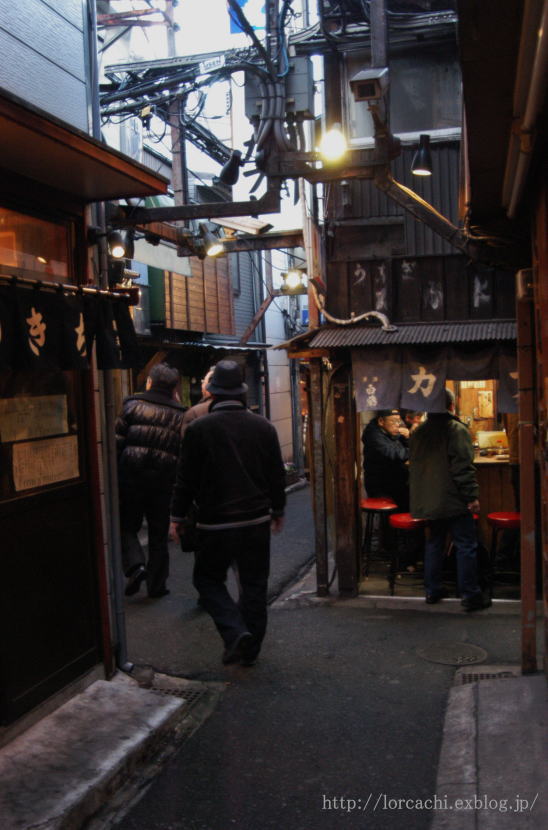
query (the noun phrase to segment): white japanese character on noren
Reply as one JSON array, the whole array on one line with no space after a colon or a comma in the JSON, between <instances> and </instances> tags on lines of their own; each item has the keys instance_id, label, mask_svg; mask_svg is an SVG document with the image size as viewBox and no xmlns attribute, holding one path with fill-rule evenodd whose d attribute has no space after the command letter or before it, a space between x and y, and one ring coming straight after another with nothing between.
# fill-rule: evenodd
<instances>
[{"instance_id":1,"label":"white japanese character on noren","mask_svg":"<svg viewBox=\"0 0 548 830\"><path fill-rule=\"evenodd\" d=\"M78 351L81 355L85 357L87 353L86 343L84 329L84 318L82 313L80 313L79 318L79 322L78 326L74 329L77 335L77 339L76 344Z\"/></svg>"},{"instance_id":2,"label":"white japanese character on noren","mask_svg":"<svg viewBox=\"0 0 548 830\"><path fill-rule=\"evenodd\" d=\"M425 398L429 397L432 392L437 379L435 375L431 373L427 373L425 367L421 365L418 368L418 374L411 374L411 379L415 381L415 385L406 391L411 394L415 394L420 390ZM423 387L423 383L425 383L424 389Z\"/></svg>"},{"instance_id":3,"label":"white japanese character on noren","mask_svg":"<svg viewBox=\"0 0 548 830\"><path fill-rule=\"evenodd\" d=\"M365 389L366 394L367 396L366 401L366 405L371 408L374 408L379 404L376 395L376 387L374 384L378 383L378 377L372 377ZM365 375L362 379L365 384L369 380Z\"/></svg>"},{"instance_id":4,"label":"white japanese character on noren","mask_svg":"<svg viewBox=\"0 0 548 830\"><path fill-rule=\"evenodd\" d=\"M40 356L40 350L45 345L46 339L46 330L47 326L41 313L37 312L33 306L31 309L31 316L25 320L29 327L29 345L32 351L36 356Z\"/></svg>"}]
</instances>

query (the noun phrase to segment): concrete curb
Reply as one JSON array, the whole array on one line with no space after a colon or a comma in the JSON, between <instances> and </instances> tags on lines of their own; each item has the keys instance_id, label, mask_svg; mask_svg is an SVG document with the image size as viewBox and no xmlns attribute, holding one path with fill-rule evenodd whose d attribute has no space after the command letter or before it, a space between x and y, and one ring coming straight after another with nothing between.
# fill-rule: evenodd
<instances>
[{"instance_id":1,"label":"concrete curb","mask_svg":"<svg viewBox=\"0 0 548 830\"><path fill-rule=\"evenodd\" d=\"M185 700L138 687L137 682L120 673L109 682L97 681L76 697L18 737L0 752L0 776L3 785L0 806L3 830L21 830L32 827L47 830L78 830L131 776L142 761L157 751L175 729L187 709Z\"/></svg>"},{"instance_id":2,"label":"concrete curb","mask_svg":"<svg viewBox=\"0 0 548 830\"><path fill-rule=\"evenodd\" d=\"M464 613L459 599L447 599L435 605L427 605L422 597L397 597L368 595L362 595L352 598L341 598L334 596L318 597L313 590L299 590L292 593L288 592L276 602L275 607L301 607L313 605L345 605L349 607L361 607L372 609L415 611L434 614L445 613L462 615ZM493 600L492 607L476 613L483 615L520 615L521 604L519 600Z\"/></svg>"},{"instance_id":3,"label":"concrete curb","mask_svg":"<svg viewBox=\"0 0 548 830\"><path fill-rule=\"evenodd\" d=\"M430 830L524 830L548 825L548 809L545 771L548 765L548 739L545 677L538 674L534 675L488 679L451 689L446 713L436 786L437 808L434 812ZM485 673L490 667L494 672L512 667L478 666ZM510 765L508 749L514 747Z\"/></svg>"}]
</instances>

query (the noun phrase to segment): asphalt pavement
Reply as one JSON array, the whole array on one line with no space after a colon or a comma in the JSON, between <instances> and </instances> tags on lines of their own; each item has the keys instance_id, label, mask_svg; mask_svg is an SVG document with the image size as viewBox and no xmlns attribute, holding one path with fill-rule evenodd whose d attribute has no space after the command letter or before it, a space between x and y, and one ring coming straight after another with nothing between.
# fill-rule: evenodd
<instances>
[{"instance_id":1,"label":"asphalt pavement","mask_svg":"<svg viewBox=\"0 0 548 830\"><path fill-rule=\"evenodd\" d=\"M171 594L159 599L148 599L144 584L140 593L126 600L125 607L129 661L139 666L149 666L170 674L203 680L217 679L224 676L219 673L217 664L223 647L209 616L197 606L197 594L192 584L193 553L182 553L177 543L170 543L170 574L167 583ZM308 570L314 558L314 536L311 518L311 496L309 487L305 486L289 492L283 532L271 536L271 571L269 581L269 598L271 603L292 583ZM234 576L230 574L229 585L236 597L237 589Z\"/></svg>"},{"instance_id":2,"label":"asphalt pavement","mask_svg":"<svg viewBox=\"0 0 548 830\"><path fill-rule=\"evenodd\" d=\"M293 585L313 550L310 492L306 489L289 495L286 530L273 540L273 576L269 626L260 659L253 668L221 664L222 643L208 615L199 609L191 582L192 556L173 549L169 595L156 601L138 595L126 601L129 658L136 664L132 674L119 673L109 682L100 679L0 750L0 825L3 830L227 830L377 830L526 830L548 826L546 681L543 674L520 676L520 618L515 603L496 602L492 608L478 614L464 614L457 599L428 607L421 598L401 597L316 598L313 571Z\"/></svg>"},{"instance_id":3,"label":"asphalt pavement","mask_svg":"<svg viewBox=\"0 0 548 830\"><path fill-rule=\"evenodd\" d=\"M202 648L212 677L223 677L227 687L211 717L186 741L136 805L117 825L122 830L255 830L330 830L367 828L427 830L433 818L433 796L468 797L479 789L457 772L438 789L438 771L448 700L455 676L455 666L432 662L418 655L428 645L473 645L484 650L489 665L519 664L519 618L511 615L434 614L417 611L373 609L357 601L320 604L281 603L271 609L269 630L259 663L253 668L221 667L215 633L203 632ZM537 782L514 782L510 767L507 778L494 781L486 794L492 804L521 797L533 803ZM476 770L476 745L464 740L464 762ZM476 827L477 816L472 811L461 814L455 828ZM197 654L185 667L192 673L203 666L204 657ZM474 708L463 698L464 714L474 717ZM500 679L495 694L512 680ZM464 715L457 700L457 724Z\"/></svg>"}]
</instances>

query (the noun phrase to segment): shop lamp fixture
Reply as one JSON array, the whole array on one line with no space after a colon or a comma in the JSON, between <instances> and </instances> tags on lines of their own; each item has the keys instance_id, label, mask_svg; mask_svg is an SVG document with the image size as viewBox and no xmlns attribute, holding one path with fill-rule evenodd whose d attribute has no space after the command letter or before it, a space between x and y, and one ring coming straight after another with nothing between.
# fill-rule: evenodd
<instances>
[{"instance_id":1,"label":"shop lamp fixture","mask_svg":"<svg viewBox=\"0 0 548 830\"><path fill-rule=\"evenodd\" d=\"M411 167L411 171L414 175L421 176L430 176L432 173L432 161L430 149L430 136L427 134L421 134L420 136L418 148L414 156Z\"/></svg>"},{"instance_id":2,"label":"shop lamp fixture","mask_svg":"<svg viewBox=\"0 0 548 830\"><path fill-rule=\"evenodd\" d=\"M336 162L342 159L346 153L348 148L347 142L339 123L335 123L322 137L320 142L319 149L322 158L327 162Z\"/></svg>"},{"instance_id":3,"label":"shop lamp fixture","mask_svg":"<svg viewBox=\"0 0 548 830\"><path fill-rule=\"evenodd\" d=\"M231 186L237 183L239 176L240 167L243 165L241 152L237 150L232 150L229 161L223 166L219 175L219 180L226 185Z\"/></svg>"},{"instance_id":4,"label":"shop lamp fixture","mask_svg":"<svg viewBox=\"0 0 548 830\"><path fill-rule=\"evenodd\" d=\"M212 232L208 229L205 223L199 223L199 234L204 244L206 256L215 257L225 253L225 249L221 240Z\"/></svg>"},{"instance_id":5,"label":"shop lamp fixture","mask_svg":"<svg viewBox=\"0 0 548 830\"><path fill-rule=\"evenodd\" d=\"M99 228L90 225L87 231L87 240L89 245L96 245L101 237L106 237L109 249L109 255L116 259L123 259L126 255L126 245L120 231L115 230L103 231Z\"/></svg>"},{"instance_id":6,"label":"shop lamp fixture","mask_svg":"<svg viewBox=\"0 0 548 830\"><path fill-rule=\"evenodd\" d=\"M289 295L303 295L308 293L307 282L308 282L305 269L293 268L281 274L282 281L281 293Z\"/></svg>"}]
</instances>

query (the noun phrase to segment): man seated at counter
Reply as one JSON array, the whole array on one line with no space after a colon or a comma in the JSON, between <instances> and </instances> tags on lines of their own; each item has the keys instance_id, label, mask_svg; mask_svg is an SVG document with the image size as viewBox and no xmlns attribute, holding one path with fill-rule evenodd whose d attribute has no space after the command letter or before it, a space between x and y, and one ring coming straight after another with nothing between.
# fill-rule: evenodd
<instances>
[{"instance_id":1,"label":"man seated at counter","mask_svg":"<svg viewBox=\"0 0 548 830\"><path fill-rule=\"evenodd\" d=\"M408 431L400 432L401 421L399 409L380 410L365 428L362 434L363 452L364 485L368 497L374 498L381 497L388 498L395 502L401 512L407 512L409 508L408 467L409 450L407 444Z\"/></svg>"},{"instance_id":2,"label":"man seated at counter","mask_svg":"<svg viewBox=\"0 0 548 830\"><path fill-rule=\"evenodd\" d=\"M402 424L398 409L380 410L366 427L362 433L363 451L364 485L368 497L375 498L385 497L396 503L400 512L409 512L409 493L408 476L409 440L410 430ZM422 557L423 537L422 530L405 534L405 538L398 537L399 561L404 568L412 574L416 569L418 559Z\"/></svg>"},{"instance_id":3,"label":"man seated at counter","mask_svg":"<svg viewBox=\"0 0 548 830\"><path fill-rule=\"evenodd\" d=\"M457 581L463 609L467 612L482 610L491 604L490 598L483 595L478 580L477 552L478 546L473 514L480 511L479 493L472 441L468 429L455 414L455 398L451 390L445 389L446 411L442 413L429 413L427 421L418 428L411 441L410 471L411 513L414 518L429 519L429 531L425 554L425 576L426 602L433 605L448 596L443 583L443 564L445 553L446 537L448 532L454 544L457 566Z\"/></svg>"}]
</instances>

